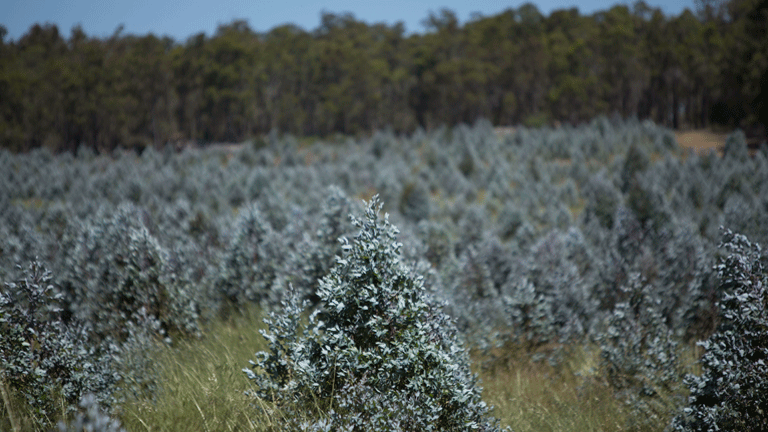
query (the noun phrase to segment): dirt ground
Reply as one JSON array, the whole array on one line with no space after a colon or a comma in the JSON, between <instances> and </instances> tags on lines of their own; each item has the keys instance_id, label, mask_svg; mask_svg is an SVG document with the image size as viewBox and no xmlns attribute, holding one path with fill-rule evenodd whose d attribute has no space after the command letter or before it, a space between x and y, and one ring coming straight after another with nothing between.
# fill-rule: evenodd
<instances>
[{"instance_id":1,"label":"dirt ground","mask_svg":"<svg viewBox=\"0 0 768 432\"><path fill-rule=\"evenodd\" d=\"M726 133L718 133L703 129L698 130L682 131L675 131L675 136L678 143L682 148L692 149L698 153L706 153L711 151L715 151L721 154L728 134Z\"/></svg>"},{"instance_id":2,"label":"dirt ground","mask_svg":"<svg viewBox=\"0 0 768 432\"><path fill-rule=\"evenodd\" d=\"M728 133L714 132L707 129L696 129L698 130L676 131L674 132L677 142L682 148L691 149L698 153L706 153L711 151L715 151L721 155ZM207 147L220 149L226 154L231 156L232 152L240 148L241 144L214 144ZM509 127L498 127L494 128L497 136L502 137L515 134L516 128L507 126Z\"/></svg>"},{"instance_id":3,"label":"dirt ground","mask_svg":"<svg viewBox=\"0 0 768 432\"><path fill-rule=\"evenodd\" d=\"M706 153L712 151L716 151L721 155L728 133L713 132L707 129L696 129L698 130L676 131L675 136L678 143L682 148L691 149L699 153ZM513 127L495 127L496 136L502 137L514 134L516 129Z\"/></svg>"}]
</instances>

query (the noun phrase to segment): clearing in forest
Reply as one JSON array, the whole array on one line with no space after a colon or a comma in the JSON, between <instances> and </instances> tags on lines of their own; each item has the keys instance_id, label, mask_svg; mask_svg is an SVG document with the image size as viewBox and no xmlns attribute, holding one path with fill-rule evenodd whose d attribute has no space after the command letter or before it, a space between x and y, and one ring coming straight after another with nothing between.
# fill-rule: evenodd
<instances>
[{"instance_id":1,"label":"clearing in forest","mask_svg":"<svg viewBox=\"0 0 768 432\"><path fill-rule=\"evenodd\" d=\"M675 132L675 137L681 148L690 149L700 154L715 151L721 155L728 133L713 132L707 129L696 129L698 130L678 131Z\"/></svg>"}]
</instances>

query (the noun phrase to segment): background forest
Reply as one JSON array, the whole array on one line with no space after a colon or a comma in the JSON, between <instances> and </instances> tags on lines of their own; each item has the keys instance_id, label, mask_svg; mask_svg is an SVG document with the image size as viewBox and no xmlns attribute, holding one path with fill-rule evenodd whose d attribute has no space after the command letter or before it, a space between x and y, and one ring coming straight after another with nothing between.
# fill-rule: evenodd
<instances>
[{"instance_id":1,"label":"background forest","mask_svg":"<svg viewBox=\"0 0 768 432\"><path fill-rule=\"evenodd\" d=\"M398 133L487 119L495 125L581 123L601 114L634 116L671 127L739 126L761 134L768 120L767 100L768 4L760 0L733 0L725 2L704 1L696 13L686 10L678 16L668 16L640 1L629 7L621 5L585 17L575 9L556 11L545 17L532 3L492 16L478 17L462 25L448 9L426 18L427 32L407 35L401 25L368 24L348 15L323 14L320 25L310 32L287 24L263 33L253 31L244 20L221 26L211 38L201 33L182 42L150 35L124 35L119 28L106 40L90 37L75 27L67 39L55 25L35 25L18 40L7 42L0 26L0 141L4 147L18 152L42 146L55 150L73 149L82 144L104 152L119 146L139 148L175 143L237 142L274 130L301 136L369 133L388 126Z\"/></svg>"},{"instance_id":2,"label":"background forest","mask_svg":"<svg viewBox=\"0 0 768 432\"><path fill-rule=\"evenodd\" d=\"M448 10L427 18L428 32L406 36L400 26L372 25L328 13L312 33L288 25L260 35L238 21L183 42L117 33L102 41L75 29L65 40L54 26L34 26L21 39L0 46L0 430L71 431L165 430L324 431L637 431L768 430L768 253L759 245L768 245L768 152L765 140L768 2L749 0L703 2L699 11L670 18L640 3L582 17L575 9L542 16L532 4L460 25ZM672 128L739 126L716 151L695 152L680 146Z\"/></svg>"}]
</instances>

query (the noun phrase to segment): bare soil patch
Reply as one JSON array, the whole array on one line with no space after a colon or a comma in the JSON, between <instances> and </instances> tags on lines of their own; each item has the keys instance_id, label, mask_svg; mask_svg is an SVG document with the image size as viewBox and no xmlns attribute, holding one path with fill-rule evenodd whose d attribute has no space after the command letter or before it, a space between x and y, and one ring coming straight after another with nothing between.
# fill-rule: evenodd
<instances>
[{"instance_id":1,"label":"bare soil patch","mask_svg":"<svg viewBox=\"0 0 768 432\"><path fill-rule=\"evenodd\" d=\"M714 151L721 155L727 138L730 133L724 132L716 132L706 129L695 129L697 130L675 131L674 133L679 146L685 149L690 149L700 154L705 154L711 151ZM212 149L219 150L229 155L241 149L243 145L242 143L217 143L204 146L208 149ZM494 130L497 136L501 138L515 134L517 128L509 126L503 127L495 127ZM186 147L198 148L198 146L193 144L187 144Z\"/></svg>"},{"instance_id":2,"label":"bare soil patch","mask_svg":"<svg viewBox=\"0 0 768 432\"><path fill-rule=\"evenodd\" d=\"M700 130L678 131L675 132L675 136L678 143L683 149L690 149L698 153L706 153L714 151L721 155L722 153L728 133L722 133L704 129L698 129Z\"/></svg>"},{"instance_id":3,"label":"bare soil patch","mask_svg":"<svg viewBox=\"0 0 768 432\"><path fill-rule=\"evenodd\" d=\"M685 130L675 131L674 133L679 146L685 149L690 149L700 154L705 154L712 151L716 152L721 155L727 138L730 133L724 132L717 132L707 129L696 129L694 130ZM516 132L516 127L507 126L505 127L495 127L494 130L497 136L501 138L512 135Z\"/></svg>"},{"instance_id":4,"label":"bare soil patch","mask_svg":"<svg viewBox=\"0 0 768 432\"><path fill-rule=\"evenodd\" d=\"M512 135L516 132L516 128L512 126L497 126L499 127L494 127L494 130L496 134L499 138L502 138L507 136Z\"/></svg>"}]
</instances>

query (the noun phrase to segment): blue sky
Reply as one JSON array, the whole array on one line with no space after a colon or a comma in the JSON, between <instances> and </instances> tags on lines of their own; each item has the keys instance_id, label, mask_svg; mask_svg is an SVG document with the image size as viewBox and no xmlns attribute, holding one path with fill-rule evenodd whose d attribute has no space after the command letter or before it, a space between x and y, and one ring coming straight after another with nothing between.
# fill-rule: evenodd
<instances>
[{"instance_id":1,"label":"blue sky","mask_svg":"<svg viewBox=\"0 0 768 432\"><path fill-rule=\"evenodd\" d=\"M189 36L202 32L212 36L219 24L226 24L235 19L245 19L253 30L263 33L280 24L293 23L309 31L319 26L321 11L337 13L350 12L359 20L392 24L402 20L408 32L418 32L423 30L421 22L431 11L437 12L446 7L454 11L463 24L475 11L483 15L493 15L511 7L519 7L525 1L506 1L476 0L471 2L450 0L435 1L431 0L327 0L322 3L298 0L265 1L251 0L186 1L162 0L1 0L0 5L0 22L9 32L5 39L18 39L35 23L56 23L64 36L68 37L73 26L80 24L88 35L102 37L111 35L120 24L124 25L123 33L167 35L184 42ZM632 4L631 1L614 1L584 0L579 2L566 0L540 0L532 2L545 14L558 9L577 7L583 15L606 9L617 3ZM651 7L660 7L667 15L678 14L686 8L694 10L694 0L645 0Z\"/></svg>"}]
</instances>

